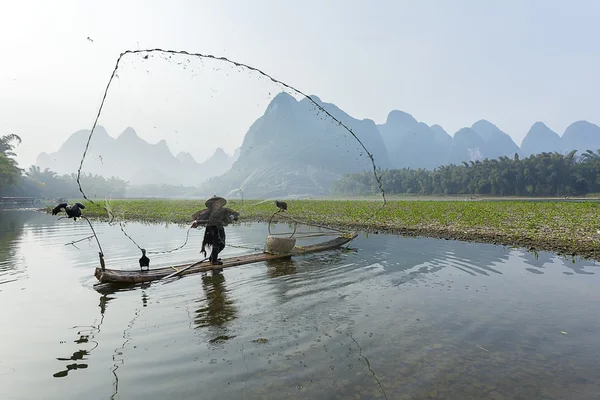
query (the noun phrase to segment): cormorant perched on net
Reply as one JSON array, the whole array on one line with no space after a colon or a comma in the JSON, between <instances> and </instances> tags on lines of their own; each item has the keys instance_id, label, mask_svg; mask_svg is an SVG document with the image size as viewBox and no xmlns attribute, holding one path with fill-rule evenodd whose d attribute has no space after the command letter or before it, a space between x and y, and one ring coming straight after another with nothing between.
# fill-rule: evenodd
<instances>
[{"instance_id":1,"label":"cormorant perched on net","mask_svg":"<svg viewBox=\"0 0 600 400\"><path fill-rule=\"evenodd\" d=\"M84 205L80 203L75 203L74 205L70 206L66 203L62 203L58 205L52 210L52 215L56 215L62 210L60 209L64 209L68 217L69 218L73 218L76 222L77 218L81 217L81 209L85 209Z\"/></svg>"},{"instance_id":2,"label":"cormorant perched on net","mask_svg":"<svg viewBox=\"0 0 600 400\"><path fill-rule=\"evenodd\" d=\"M282 201L275 200L275 206L279 208L279 212L287 211L287 203Z\"/></svg>"}]
</instances>

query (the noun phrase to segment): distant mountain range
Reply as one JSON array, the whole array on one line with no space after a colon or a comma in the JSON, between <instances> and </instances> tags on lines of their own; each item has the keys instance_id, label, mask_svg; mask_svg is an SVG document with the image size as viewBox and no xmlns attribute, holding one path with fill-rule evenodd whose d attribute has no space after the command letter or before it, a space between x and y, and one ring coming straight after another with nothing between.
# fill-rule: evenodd
<instances>
[{"instance_id":1,"label":"distant mountain range","mask_svg":"<svg viewBox=\"0 0 600 400\"><path fill-rule=\"evenodd\" d=\"M108 134L104 127L98 125L95 130L85 159L83 168L84 172L98 174L106 177L115 176L126 180L132 185L161 184L197 186L211 177L220 175L228 170L236 159L239 152L231 156L225 153L223 149L218 148L210 158L201 163L196 162L192 155L186 152L181 152L174 156L168 147L166 141L162 140L155 144L151 144L139 137L133 128L128 127L115 139ZM77 171L90 131L86 130L80 130L71 135L63 145L54 153L40 153L35 162L41 169L48 168L60 174L70 174Z\"/></svg>"},{"instance_id":2,"label":"distant mountain range","mask_svg":"<svg viewBox=\"0 0 600 400\"><path fill-rule=\"evenodd\" d=\"M409 114L396 110L389 113L386 123L378 126L395 168L419 168L432 169L442 165L497 158L503 156L512 157L517 153L521 158L544 152L552 152L567 153L575 149L580 154L589 149L595 150L600 148L600 127L585 121L579 121L570 125L561 137L541 122L535 122L523 140L520 149L511 137L489 121L479 120L470 127L462 128L451 137L440 125L429 126L416 120Z\"/></svg>"},{"instance_id":3,"label":"distant mountain range","mask_svg":"<svg viewBox=\"0 0 600 400\"><path fill-rule=\"evenodd\" d=\"M217 178L213 178L201 187L208 192L227 193L239 189L244 196L264 198L276 196L327 194L331 184L344 174L372 169L372 164L365 151L349 132L321 111L307 98L298 101L287 93L280 93L271 101L264 114L254 122L247 132L240 150L240 156L228 172ZM385 168L393 167L383 140L375 123L371 119L360 120L353 118L332 104L322 103L318 97L310 96L314 101L351 129L356 136L374 156L378 167Z\"/></svg>"},{"instance_id":4,"label":"distant mountain range","mask_svg":"<svg viewBox=\"0 0 600 400\"><path fill-rule=\"evenodd\" d=\"M182 152L174 157L164 140L152 145L140 138L132 128L127 128L117 139L111 138L103 127L97 127L84 166L85 171L124 178L134 185L165 183L179 185L199 186L207 195L241 193L248 197L270 197L288 195L307 195L326 194L331 183L343 174L372 170L372 164L365 151L349 132L322 112L308 99L297 100L286 93L278 93L266 108L265 113L250 126L240 147L234 155L228 155L220 148L206 161L198 164L189 153ZM453 164L503 156L512 157L517 153L521 157L546 152L566 153L572 150L582 151L600 149L600 127L586 121L577 121L570 125L561 137L541 122L534 123L519 148L510 136L489 121L481 120L450 135L439 125L429 125L418 121L408 113L396 110L390 112L385 123L379 125L369 119L355 119L331 103L325 103L315 96L310 96L313 100L347 126L373 155L377 168L421 168L432 169L442 165ZM55 153L39 155L36 164L43 168L49 168L62 174L76 172L89 131L82 130L75 133Z\"/></svg>"}]
</instances>

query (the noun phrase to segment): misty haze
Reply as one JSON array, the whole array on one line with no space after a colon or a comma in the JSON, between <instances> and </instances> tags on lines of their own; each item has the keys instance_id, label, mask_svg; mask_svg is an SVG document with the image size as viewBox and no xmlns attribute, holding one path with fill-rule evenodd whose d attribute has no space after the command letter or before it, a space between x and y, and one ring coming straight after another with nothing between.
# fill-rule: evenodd
<instances>
[{"instance_id":1,"label":"misty haze","mask_svg":"<svg viewBox=\"0 0 600 400\"><path fill-rule=\"evenodd\" d=\"M264 114L249 128L243 141L232 155L218 147L210 158L198 162L188 152L171 153L166 139L152 144L141 138L131 126L113 137L102 126L98 126L94 134L94 143L87 155L85 172L125 180L133 192L143 189L135 187L147 185L165 185L197 187L202 195L208 196L213 188L220 193L227 193L239 188L257 171L268 170L274 165L293 172L307 181L301 186L302 194L314 196L329 194L330 184L344 174L367 171L371 168L354 144L347 140L342 140L341 129L332 129L328 120L318 118L307 100L298 101L284 92L272 99ZM600 127L587 121L574 121L560 136L542 122L534 122L519 148L508 134L489 121L481 120L450 135L439 125L429 125L418 121L408 113L396 110L390 112L385 123L376 125L371 119L359 120L348 115L333 104L321 102L317 96L310 96L327 110L354 129L367 148L373 153L376 165L381 169L406 168L431 170L445 165L515 156L525 157L548 152L557 152L565 155L575 149L579 154L600 149ZM72 134L56 152L42 153L37 157L36 166L42 170L48 169L61 175L73 173L79 166L81 155L76 149L84 149L90 130L82 130ZM291 190L298 190L298 186L279 193L266 193L264 188L274 185L281 174L272 174L263 176L261 188L249 193L259 197L275 195L284 196ZM170 196L168 192L153 193L147 190L146 195ZM316 177L309 183L308 176L311 170ZM221 177L217 183L213 178L211 186L206 184L213 177Z\"/></svg>"},{"instance_id":2,"label":"misty haze","mask_svg":"<svg viewBox=\"0 0 600 400\"><path fill-rule=\"evenodd\" d=\"M600 112L600 2L592 0L414 1L403 0L251 1L63 1L4 2L0 8L0 231L0 399L201 399L596 400L600 397L600 319Z\"/></svg>"}]
</instances>

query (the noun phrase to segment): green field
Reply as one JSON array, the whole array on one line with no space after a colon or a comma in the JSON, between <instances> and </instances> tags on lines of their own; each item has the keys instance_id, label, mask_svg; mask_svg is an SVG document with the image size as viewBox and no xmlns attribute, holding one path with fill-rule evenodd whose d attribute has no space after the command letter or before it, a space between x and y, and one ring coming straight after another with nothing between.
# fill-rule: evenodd
<instances>
[{"instance_id":1,"label":"green field","mask_svg":"<svg viewBox=\"0 0 600 400\"><path fill-rule=\"evenodd\" d=\"M391 200L382 208L383 201L363 200L287 200L289 213L298 220L324 225L349 228L370 232L383 232L491 243L522 247L532 250L546 250L568 255L596 259L600 258L600 202L523 201L517 200L491 201L477 201L453 200L439 201L423 199L419 201L409 200ZM103 207L109 208L117 220L130 220L152 222L167 222L189 224L193 213L204 208L204 200L114 200L92 204L85 202L84 216L108 219L108 213ZM240 221L265 221L277 210L273 201L231 200L226 206L240 212Z\"/></svg>"}]
</instances>

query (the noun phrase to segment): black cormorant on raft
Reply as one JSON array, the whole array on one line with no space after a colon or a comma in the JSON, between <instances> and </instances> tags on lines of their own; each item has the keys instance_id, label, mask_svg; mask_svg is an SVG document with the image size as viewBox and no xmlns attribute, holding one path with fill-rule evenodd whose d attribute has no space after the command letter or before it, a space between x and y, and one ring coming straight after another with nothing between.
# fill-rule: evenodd
<instances>
[{"instance_id":1,"label":"black cormorant on raft","mask_svg":"<svg viewBox=\"0 0 600 400\"><path fill-rule=\"evenodd\" d=\"M142 256L139 260L140 268L142 271L145 267L147 271L148 269L149 271L149 266L150 260L146 255L146 250L144 249L142 249Z\"/></svg>"},{"instance_id":2,"label":"black cormorant on raft","mask_svg":"<svg viewBox=\"0 0 600 400\"><path fill-rule=\"evenodd\" d=\"M342 234L333 239L323 242L305 246L296 246L289 252L273 254L267 252L263 252L221 259L222 264L213 265L209 262L204 261L152 269L146 271L134 270L117 270L96 268L95 272L95 276L100 283L127 284L132 284L156 281L164 278L178 271L182 271L179 275L184 275L193 274L215 270L260 262L287 258L339 248L355 239L358 235L353 232Z\"/></svg>"}]
</instances>

